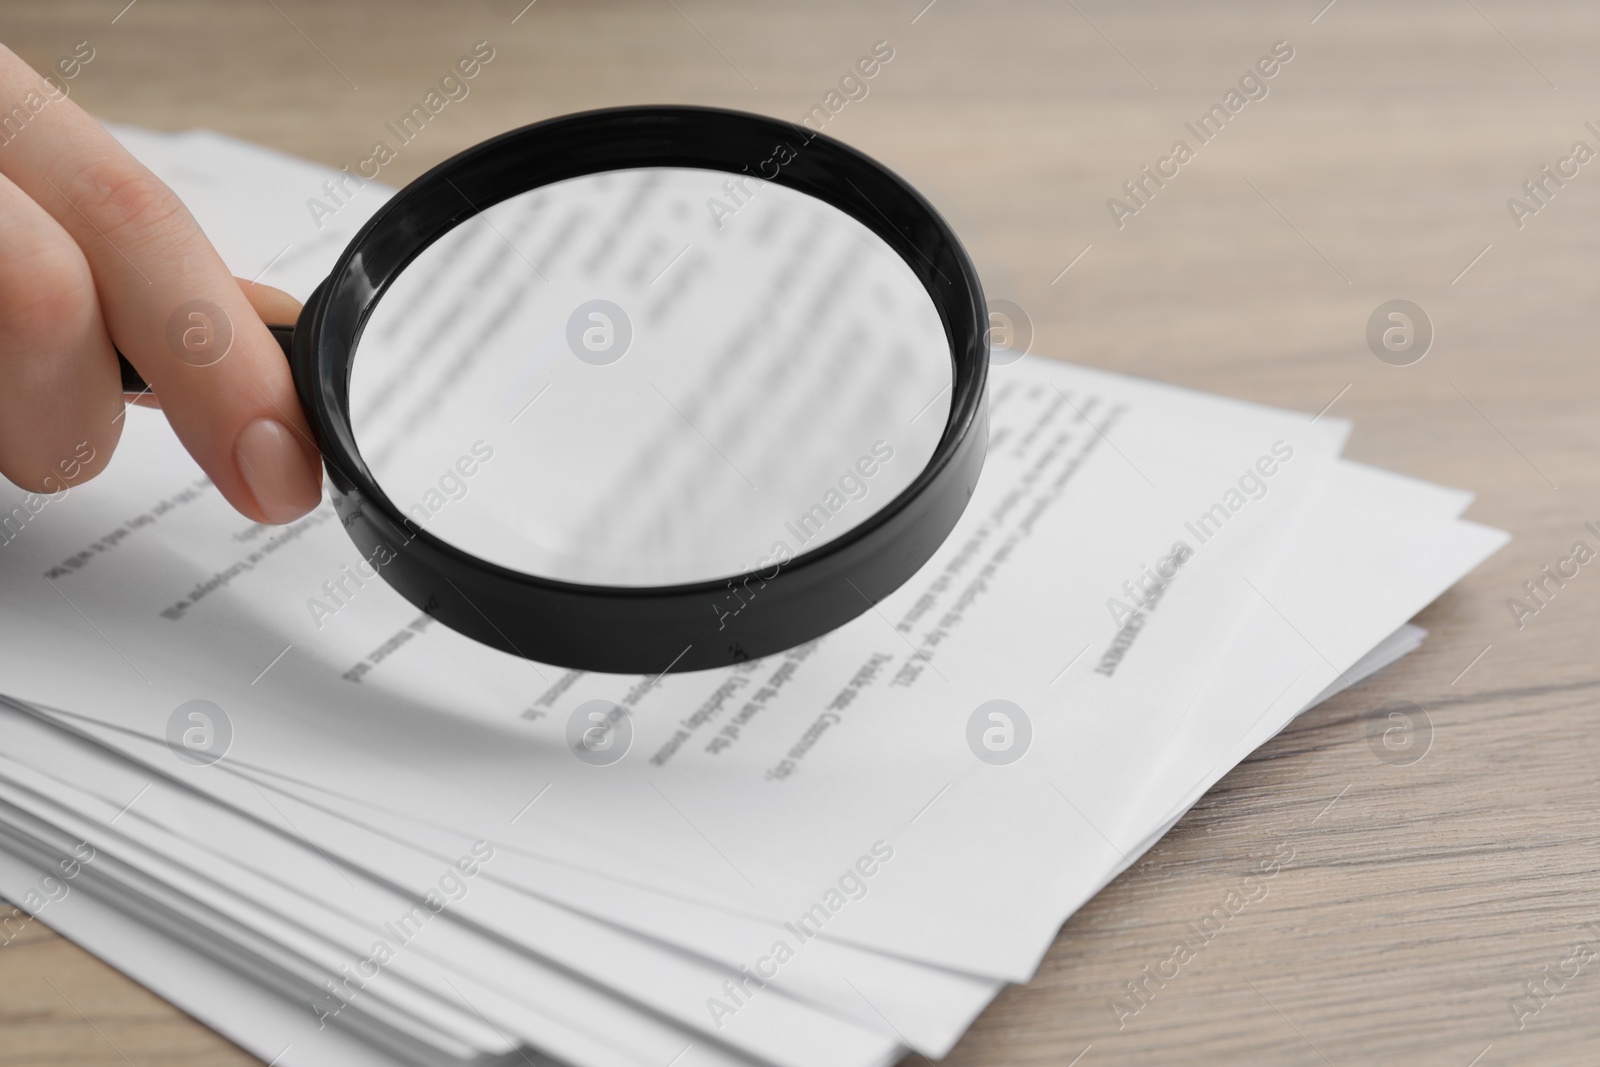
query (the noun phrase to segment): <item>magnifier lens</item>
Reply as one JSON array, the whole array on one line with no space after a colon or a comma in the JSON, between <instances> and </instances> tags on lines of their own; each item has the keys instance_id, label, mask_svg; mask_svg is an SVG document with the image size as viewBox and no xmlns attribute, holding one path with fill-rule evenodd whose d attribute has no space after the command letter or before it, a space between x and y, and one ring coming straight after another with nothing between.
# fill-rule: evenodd
<instances>
[{"instance_id":1,"label":"magnifier lens","mask_svg":"<svg viewBox=\"0 0 1600 1067\"><path fill-rule=\"evenodd\" d=\"M350 383L351 422L359 451L412 532L423 531L478 559L538 577L591 585L649 587L720 579L791 559L847 533L893 500L927 465L948 422L953 369L949 342L934 303L903 259L872 231L840 210L788 187L716 170L649 168L598 173L534 189L476 213L417 255L374 306L354 354Z\"/></svg>"}]
</instances>

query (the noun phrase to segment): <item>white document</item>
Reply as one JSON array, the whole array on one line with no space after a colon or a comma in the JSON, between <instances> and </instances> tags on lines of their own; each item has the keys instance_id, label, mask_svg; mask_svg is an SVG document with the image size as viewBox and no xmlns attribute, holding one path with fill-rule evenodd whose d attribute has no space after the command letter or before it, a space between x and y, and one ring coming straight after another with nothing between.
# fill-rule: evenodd
<instances>
[{"instance_id":1,"label":"white document","mask_svg":"<svg viewBox=\"0 0 1600 1067\"><path fill-rule=\"evenodd\" d=\"M317 620L304 604L359 557L325 510L285 530L253 526L227 510L151 412L131 412L122 452L104 478L47 504L0 551L0 581L9 591L0 668L7 691L115 723L82 728L137 759L263 819L291 817L311 842L415 893L462 842L494 841L497 865L459 912L549 960L745 1051L784 1062L873 1062L905 1043L941 1054L1005 979L1027 978L1064 917L1124 859L1101 835L1156 753L1202 720L1191 704L1256 606L1243 581L1283 546L1342 443L1344 427L1085 370L1028 362L994 372L994 431L988 468L963 524L924 573L847 628L803 649L736 670L640 680L576 674L502 657L429 623L376 579L358 585L334 618ZM564 749L565 714L593 695L621 701L634 713L634 749L612 767L583 766ZM164 746L171 711L198 695L226 708L236 735L226 763L205 769L180 764ZM1033 746L1017 764L988 766L967 745L969 718L993 698L1026 708ZM273 264L264 280L304 294L320 268L286 214L279 235L238 241L237 257ZM762 993L734 1003L719 986L742 965L760 967L779 938L798 945ZM1180 541L1188 545L1153 609L1137 609L1135 598ZM1384 626L1370 617L1350 633L1357 657L1407 615ZM995 909L994 883L1030 887ZM794 921L809 913L821 936L798 938ZM721 996L739 1010L719 1019L706 1005ZM229 212L222 193L196 216ZM284 263L299 264L297 280L274 280ZM960 975L871 950L977 973ZM298 204L281 185L259 195ZM53 670L72 647L74 672ZM334 222L355 224L357 203Z\"/></svg>"},{"instance_id":2,"label":"white document","mask_svg":"<svg viewBox=\"0 0 1600 1067\"><path fill-rule=\"evenodd\" d=\"M971 914L988 893L969 876L993 860L1011 864L1013 879L1027 879L1062 863L1024 841L999 839L985 829L983 810L1010 809L1061 793L1047 778L1026 778L1028 763L996 770L979 765L966 746L966 721L973 709L996 696L981 680L995 675L996 654L1017 663L1048 664L1036 679L1007 695L1029 701L1029 689L1059 707L1069 706L1074 686L1102 685L1095 654L1075 672L1061 670L1099 641L1114 647L1117 631L1107 606L1113 596L1127 604L1123 582L1149 585L1149 567L1170 556L1191 518L1200 520L1216 543L1193 536L1195 555L1151 619L1161 622L1183 601L1206 604L1205 633L1187 643L1192 670L1205 663L1204 642L1226 632L1215 624L1219 603L1204 592L1250 545L1251 535L1264 536L1331 459L1343 431L1338 425L1306 426L1303 420L1226 401L1198 400L1178 391L1094 373L1023 365L1009 370L1011 381L997 378L995 409L996 440L986 484L999 486L973 501L974 516L988 515L957 534L927 581L921 580L855 624L856 642L833 654L843 635L832 635L808 661L793 656L752 680L749 672L727 672L712 679L690 676L662 678L655 687L594 677L582 678L560 694L562 708L571 708L587 696L607 692L633 707L640 727L635 743L639 755L660 761L661 782L649 770L624 781L628 761L595 775L595 769L574 763L533 784L513 764L544 770L552 753L559 754L560 715L547 715L520 744L505 745L503 719L512 710L540 710L527 689L537 665L515 663L436 629L414 638L416 617L379 583L373 583L322 631L302 632L313 620L303 605L320 583L296 577L296 572L337 576L354 553L335 530L312 519L283 533L250 528L213 501L193 497L193 486L180 478L187 461L172 451L117 462L166 473L167 485L145 485L145 502L156 499L164 529L190 527L156 552L166 563L138 558L153 540L125 537L110 549L128 556L122 574L144 590L144 605L114 622L109 618L130 605L126 581L106 577L104 549L74 570L75 554L39 593L46 613L85 609L84 596L119 654L137 658L141 643L155 660L171 652L171 634L149 628L153 616L194 633L189 652L217 694L225 705L243 699L256 708L280 700L285 714L305 716L311 709L344 704L342 728L350 750L305 753L303 727L273 716L259 719L260 731L241 731L234 754L240 766L295 767L296 776L331 790L362 795L398 811L430 814L467 833L495 834L508 848L520 845L566 865L576 863L619 879L638 880L656 851L651 881L700 899L721 899L751 915L766 917L767 926L720 950L723 961L759 961L788 921L813 908L872 846L905 824L905 835L928 834L923 845L898 850L906 859L944 864L930 871L903 861L898 869L887 864L872 894L828 921L849 937L851 924L863 930L855 938L868 945L890 915L901 922L889 950L1004 978L1026 978L1066 911L1060 900L1039 900L1027 915L1001 915L1005 929L977 929L942 947L937 938L954 939L954 916ZM855 795L824 780L837 773L816 758L830 748L803 745L844 720L829 704L841 704L863 687L849 684L876 664L874 703L898 704L897 717L875 714L851 750L835 750L836 765L853 776ZM788 726L780 706L767 707L748 700L725 717L736 720L752 703L761 714L730 733L726 724L697 748L686 748L680 735L698 732L705 707L727 691L772 689L771 678L781 678L786 691L782 707L813 707L800 722ZM440 728L453 732L457 742L480 746L460 757L474 780L500 793L465 806L460 783L422 780L403 770L424 749L437 767L452 756L438 744ZM1054 481L1073 493L1068 505L1093 514L1121 513L1135 537L1100 535L1099 543L1079 544L1082 535L1062 524ZM1139 713L1153 714L1163 688L1177 683L1180 656L1161 660L1166 669L1142 683L1128 681L1131 668L1118 663L1118 697ZM1071 752L1061 773L1114 782L1133 753L1094 744ZM1064 824L1059 857L1081 857L1083 847L1102 848L1069 802L1055 811ZM1026 575L1057 568L1062 552L1082 555L1068 587L1038 589ZM925 705L931 688L966 685L967 696L940 696L943 736L927 730ZM727 775L741 775L766 802L719 813L731 788ZM176 693L147 703L144 733L160 737L175 702ZM585 827L590 818L637 833L632 839L596 843ZM514 829L526 835L520 841L500 828L547 784L552 793ZM395 664L418 657L418 648L439 646L433 660L451 665L446 671L425 664L401 674ZM305 653L316 656L311 675L336 680L334 693L296 687L306 680ZM676 1018L703 1017L706 998L698 989L674 1009ZM1009 604L985 599L1007 571L1012 578ZM589 899L542 883L534 887L578 907ZM257 687L245 680L286 649L288 654ZM857 842L846 839L863 825L864 813L881 828L876 836ZM678 721L645 715L651 703L682 708ZM437 716L431 706L478 705L467 717ZM977 856L945 846L952 834L966 835ZM740 824L708 830L699 823L720 816L738 816ZM929 900L924 885L941 884L958 891L941 900ZM897 870L912 868L898 893L882 891ZM956 649L961 638L975 646L964 651L969 678L961 679ZM391 726L409 708L416 733L395 732ZM100 488L92 485L61 504L69 511ZM638 929L654 918L637 910L620 918ZM1122 730L1109 715L1099 724L1113 744ZM373 773L373 789L348 781L351 771ZM1159 640L1160 627L1153 625L1138 636L1146 647ZM381 765L381 747L394 741L392 766ZM1274 455L1274 447L1290 458L1297 440L1301 451L1298 465ZM804 752L808 774L795 774L801 761L784 750ZM818 833L823 816L841 828L833 833ZM834 1004L854 1003L849 991L836 991ZM726 857L742 851L758 853L736 864ZM992 807L974 810L964 799L969 795ZM794 984L804 976L804 965L783 978ZM96 518L116 526L115 507ZM108 658L112 679L127 666ZM350 682L351 663L370 668ZM779 837L793 857L765 843ZM1027 380L1032 373L1055 375L1055 381ZM324 756L321 772L303 765ZM802 783L821 778L822 794ZM151 580L162 568L172 577L159 583ZM477 692L458 693L464 678ZM267 731L287 727L269 744ZM317 641L313 653L295 641ZM905 631L887 622L898 613ZM94 567L101 570L93 582L83 581ZM1210 525L1227 521L1226 536ZM320 725L328 720L319 710L311 716ZM280 594L275 609L262 598ZM926 658L936 641L942 645L932 659ZM496 766L507 769L499 781L492 772ZM71 700L54 700L62 706L82 706ZM683 778L682 793L669 779ZM139 436L130 418L130 439ZM389 652L398 637L407 643ZM825 996L810 987L799 992Z\"/></svg>"}]
</instances>

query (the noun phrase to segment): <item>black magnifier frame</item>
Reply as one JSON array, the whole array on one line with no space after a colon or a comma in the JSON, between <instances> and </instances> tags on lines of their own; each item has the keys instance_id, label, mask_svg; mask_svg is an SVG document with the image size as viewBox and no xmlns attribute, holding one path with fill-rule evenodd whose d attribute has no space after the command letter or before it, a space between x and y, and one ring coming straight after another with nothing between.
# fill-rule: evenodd
<instances>
[{"instance_id":1,"label":"black magnifier frame","mask_svg":"<svg viewBox=\"0 0 1600 1067\"><path fill-rule=\"evenodd\" d=\"M828 633L874 607L918 571L953 530L977 484L987 447L988 315L977 272L949 225L912 186L861 152L805 127L738 111L688 106L633 106L577 113L533 124L490 139L447 160L403 188L365 224L306 304L288 347L295 385L325 460L333 504L349 537L369 560L385 547L391 559L379 571L393 588L428 615L479 642L528 659L585 671L650 675L715 668L787 650ZM942 320L954 369L948 421L929 462L907 488L875 514L830 542L757 570L720 579L658 587L584 585L540 577L478 559L408 522L374 479L353 437L348 390L352 364L366 320L388 287L415 257L454 227L501 201L544 185L600 172L649 167L705 169L752 176L800 191L849 215L890 245L925 287Z\"/></svg>"}]
</instances>

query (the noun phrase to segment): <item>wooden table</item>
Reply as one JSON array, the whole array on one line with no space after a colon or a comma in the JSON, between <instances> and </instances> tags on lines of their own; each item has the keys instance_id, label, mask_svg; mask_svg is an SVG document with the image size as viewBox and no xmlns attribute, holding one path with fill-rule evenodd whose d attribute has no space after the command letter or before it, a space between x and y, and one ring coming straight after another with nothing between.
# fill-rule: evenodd
<instances>
[{"instance_id":1,"label":"wooden table","mask_svg":"<svg viewBox=\"0 0 1600 1067\"><path fill-rule=\"evenodd\" d=\"M1421 616L1432 635L1420 653L1304 717L1227 778L1147 856L1068 922L1033 983L1002 995L949 1058L952 1064L1258 1063L1280 1065L1593 1063L1600 1059L1600 962L1590 962L1519 1025L1511 1002L1585 942L1600 949L1600 815L1597 811L1600 568L1585 570L1519 630L1505 603L1600 519L1599 164L1584 167L1519 227L1506 202L1580 138L1599 149L1600 79L1593 57L1600 15L1587 0L1467 0L1247 2L981 3L971 0L743 5L697 0L330 4L301 0L138 0L61 0L5 7L0 33L23 57L44 66L86 38L97 51L74 96L104 118L170 129L203 125L338 166L353 160L475 40L489 39L498 55L471 92L391 166L398 181L501 129L574 109L651 100L731 105L798 119L875 40L891 42L895 59L828 129L897 168L952 218L996 296L1027 310L1039 352L1357 422L1351 456L1481 493L1473 517L1514 531L1516 541ZM237 1064L249 1057L38 925L0 954L0 1064ZM1110 1003L1284 839L1296 858L1256 904L1119 1029ZM1107 205L1281 39L1294 59L1119 230ZM1423 306L1438 332L1430 354L1407 368L1380 363L1364 341L1368 315L1394 297ZM1432 723L1432 750L1410 767L1378 761L1364 738L1370 712L1396 697L1421 704Z\"/></svg>"}]
</instances>

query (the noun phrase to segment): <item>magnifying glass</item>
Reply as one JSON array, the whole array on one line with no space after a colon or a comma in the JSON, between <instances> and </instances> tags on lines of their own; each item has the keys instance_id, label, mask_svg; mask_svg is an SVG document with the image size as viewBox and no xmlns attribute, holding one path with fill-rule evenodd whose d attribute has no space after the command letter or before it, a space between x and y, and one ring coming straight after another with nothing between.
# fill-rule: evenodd
<instances>
[{"instance_id":1,"label":"magnifying glass","mask_svg":"<svg viewBox=\"0 0 1600 1067\"><path fill-rule=\"evenodd\" d=\"M335 512L369 566L421 611L479 642L537 661L584 670L650 675L718 667L782 651L815 639L873 608L925 564L954 527L977 483L987 444L988 315L975 269L950 228L914 189L866 155L803 127L743 112L655 105L578 113L512 131L458 154L402 189L360 230L292 327L275 327L326 466ZM146 388L124 360L124 388Z\"/></svg>"}]
</instances>

